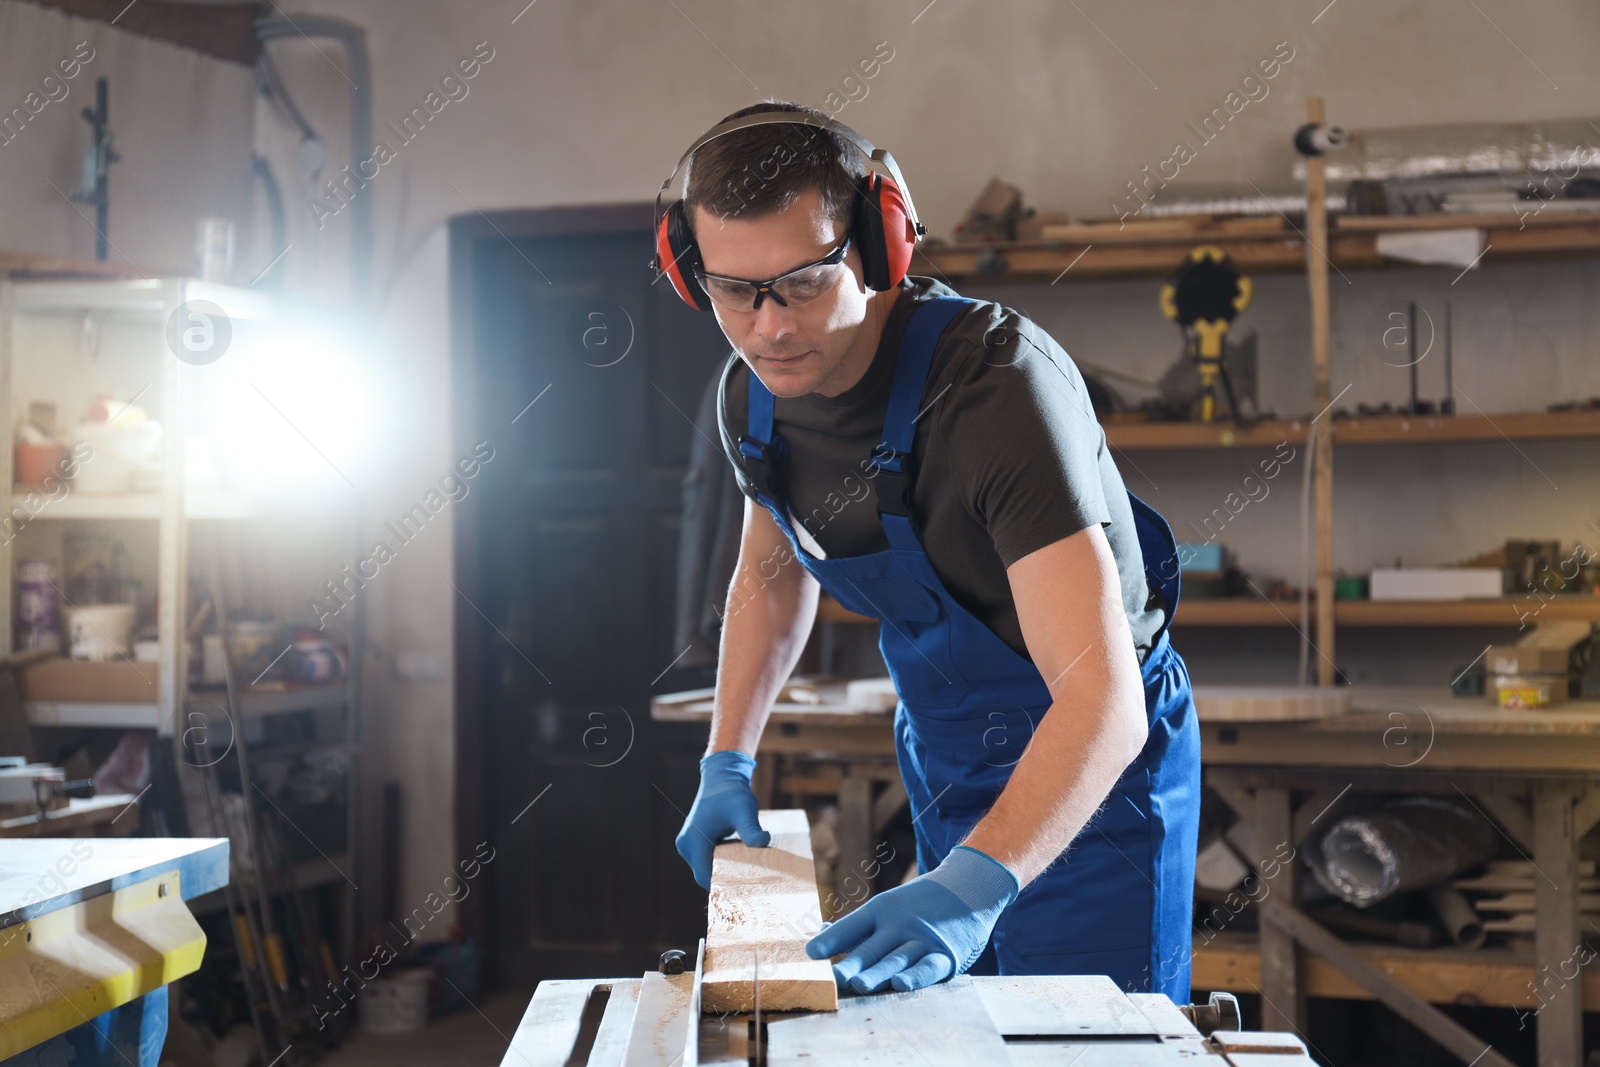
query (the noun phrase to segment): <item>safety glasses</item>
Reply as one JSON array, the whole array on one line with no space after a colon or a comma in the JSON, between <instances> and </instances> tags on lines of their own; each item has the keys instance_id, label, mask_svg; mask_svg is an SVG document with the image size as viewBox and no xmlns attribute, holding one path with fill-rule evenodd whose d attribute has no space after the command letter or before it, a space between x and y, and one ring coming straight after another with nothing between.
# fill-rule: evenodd
<instances>
[{"instance_id":1,"label":"safety glasses","mask_svg":"<svg viewBox=\"0 0 1600 1067\"><path fill-rule=\"evenodd\" d=\"M757 310L766 296L770 295L781 305L788 307L801 306L817 298L834 286L846 268L842 262L851 241L847 235L843 242L826 257L767 281L751 281L695 271L695 276L712 301L729 310L741 312Z\"/></svg>"}]
</instances>

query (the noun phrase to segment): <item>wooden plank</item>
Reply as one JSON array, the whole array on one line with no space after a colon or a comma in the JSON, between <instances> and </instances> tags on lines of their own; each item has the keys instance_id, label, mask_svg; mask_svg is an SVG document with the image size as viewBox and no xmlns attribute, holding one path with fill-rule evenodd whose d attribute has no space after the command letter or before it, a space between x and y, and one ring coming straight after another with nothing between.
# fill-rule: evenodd
<instances>
[{"instance_id":1,"label":"wooden plank","mask_svg":"<svg viewBox=\"0 0 1600 1067\"><path fill-rule=\"evenodd\" d=\"M1082 244L1107 242L1130 243L1219 243L1249 237L1284 235L1289 233L1280 215L1238 217L1182 216L1130 221L1044 225L1040 232L1043 240Z\"/></svg>"},{"instance_id":2,"label":"wooden plank","mask_svg":"<svg viewBox=\"0 0 1600 1067\"><path fill-rule=\"evenodd\" d=\"M808 959L803 945L821 929L821 913L807 815L799 809L761 811L760 824L773 835L768 848L753 848L737 842L716 846L708 908L703 1008L707 1012L749 1012L755 1007L755 981L759 976L762 1011L836 1011L839 1003L830 961Z\"/></svg>"},{"instance_id":3,"label":"wooden plank","mask_svg":"<svg viewBox=\"0 0 1600 1067\"><path fill-rule=\"evenodd\" d=\"M1526 891L1509 892L1502 896L1485 897L1474 902L1474 907L1481 912L1531 912L1535 910L1536 887L1531 882ZM1580 910L1587 915L1600 912L1600 893L1579 893Z\"/></svg>"},{"instance_id":4,"label":"wooden plank","mask_svg":"<svg viewBox=\"0 0 1600 1067\"><path fill-rule=\"evenodd\" d=\"M1308 420L1266 420L1244 427L1228 423L1119 422L1112 419L1103 425L1108 443L1118 449L1258 448L1271 449L1284 442L1303 442L1307 436Z\"/></svg>"},{"instance_id":5,"label":"wooden plank","mask_svg":"<svg viewBox=\"0 0 1600 1067\"><path fill-rule=\"evenodd\" d=\"M1351 946L1370 963L1433 1004L1480 1004L1491 1007L1528 1009L1539 1007L1532 958L1503 949L1464 950L1451 948L1424 950L1371 945ZM1193 955L1192 982L1194 990L1219 990L1251 995L1262 987L1257 938L1250 935L1223 934L1208 941L1197 938ZM1337 999L1375 999L1374 994L1340 972L1329 962L1312 955L1303 966L1308 996ZM1590 967L1585 974L1583 999L1586 1011L1600 1012L1600 967Z\"/></svg>"},{"instance_id":6,"label":"wooden plank","mask_svg":"<svg viewBox=\"0 0 1600 1067\"><path fill-rule=\"evenodd\" d=\"M1278 899L1269 899L1262 903L1263 931L1276 926L1312 952L1326 959L1375 995L1379 1000L1465 1063L1481 1064L1485 1067L1514 1067L1511 1061L1489 1047L1475 1035L1375 966L1316 922ZM1541 1026L1541 1055L1545 1043ZM1576 1063L1576 1057L1559 1062ZM1264 971L1264 977L1269 983L1272 978Z\"/></svg>"},{"instance_id":7,"label":"wooden plank","mask_svg":"<svg viewBox=\"0 0 1600 1067\"><path fill-rule=\"evenodd\" d=\"M1535 786L1533 797L1534 847L1532 862L1538 875L1533 886L1537 902L1535 944L1542 1006L1538 1014L1538 1066L1547 1067L1577 1063L1583 1058L1583 1020L1580 985L1569 980L1569 975L1578 973L1578 956L1583 944L1583 932L1580 928L1578 846L1573 824L1573 793L1542 783Z\"/></svg>"},{"instance_id":8,"label":"wooden plank","mask_svg":"<svg viewBox=\"0 0 1600 1067\"><path fill-rule=\"evenodd\" d=\"M1600 412L1586 411L1563 412L1498 412L1491 415L1393 415L1340 418L1333 423L1334 443L1341 446L1387 444L1498 441L1506 440L1577 439L1600 436Z\"/></svg>"},{"instance_id":9,"label":"wooden plank","mask_svg":"<svg viewBox=\"0 0 1600 1067\"><path fill-rule=\"evenodd\" d=\"M1592 736L1591 731L1520 736L1492 732L1446 733L1435 719L1436 732L1430 737L1426 723L1413 747L1385 746L1386 732L1392 725L1361 717L1359 724L1369 727L1370 733L1320 729L1324 723L1262 724L1201 724L1202 763L1213 766L1239 766L1360 769L1421 767L1429 770L1600 773L1600 746L1573 739Z\"/></svg>"},{"instance_id":10,"label":"wooden plank","mask_svg":"<svg viewBox=\"0 0 1600 1067\"><path fill-rule=\"evenodd\" d=\"M988 1014L971 978L963 975L919 991L843 997L836 1015L814 1015L772 1020L768 1025L768 1067L817 1067L824 1064L851 1064L860 1067L968 1067L975 1064L998 1067L1011 1063L1005 1043Z\"/></svg>"},{"instance_id":11,"label":"wooden plank","mask_svg":"<svg viewBox=\"0 0 1600 1067\"><path fill-rule=\"evenodd\" d=\"M17 278L102 277L118 278L127 277L146 277L150 275L122 262L68 259L28 252L0 250L0 274Z\"/></svg>"},{"instance_id":12,"label":"wooden plank","mask_svg":"<svg viewBox=\"0 0 1600 1067\"><path fill-rule=\"evenodd\" d=\"M1282 928L1264 925L1260 930L1261 986L1256 992L1262 996L1262 1027L1268 1030L1303 1032L1306 1022L1306 990L1303 979L1301 954L1291 934ZM1290 793L1283 789L1257 789L1255 795L1254 812L1248 817L1254 831L1257 849L1263 856L1274 853L1280 842L1285 846L1292 840L1293 828ZM1262 900L1281 899L1296 901L1300 899L1301 863L1289 862L1278 865L1270 878L1263 871L1259 877L1264 886Z\"/></svg>"},{"instance_id":13,"label":"wooden plank","mask_svg":"<svg viewBox=\"0 0 1600 1067\"><path fill-rule=\"evenodd\" d=\"M57 8L77 17L115 24L117 29L192 49L209 56L250 67L256 62L261 47L252 31L254 20L262 13L254 3L238 2L199 6L167 0L145 0L143 4L131 5L122 0L39 0L47 6Z\"/></svg>"},{"instance_id":14,"label":"wooden plank","mask_svg":"<svg viewBox=\"0 0 1600 1067\"><path fill-rule=\"evenodd\" d=\"M1371 215L1340 215L1333 220L1339 230L1350 232L1388 232L1418 230L1441 230L1509 227L1514 230L1525 225L1561 229L1573 228L1575 222L1589 221L1556 215L1529 214L1524 218L1513 212L1507 213L1479 214Z\"/></svg>"},{"instance_id":15,"label":"wooden plank","mask_svg":"<svg viewBox=\"0 0 1600 1067\"><path fill-rule=\"evenodd\" d=\"M1477 795L1478 803L1488 811L1517 845L1524 849L1531 849L1533 845L1532 820L1522 799L1505 790L1480 790Z\"/></svg>"},{"instance_id":16,"label":"wooden plank","mask_svg":"<svg viewBox=\"0 0 1600 1067\"><path fill-rule=\"evenodd\" d=\"M1530 594L1520 597L1503 597L1448 601L1393 601L1339 600L1334 603L1335 623L1345 627L1519 627L1525 616L1534 615L1540 621L1600 621L1600 597L1569 593L1541 600ZM1173 625L1190 626L1299 626L1299 600L1267 600L1255 597L1230 598L1194 598L1182 600ZM1317 599L1313 595L1310 606L1314 613Z\"/></svg>"}]
</instances>

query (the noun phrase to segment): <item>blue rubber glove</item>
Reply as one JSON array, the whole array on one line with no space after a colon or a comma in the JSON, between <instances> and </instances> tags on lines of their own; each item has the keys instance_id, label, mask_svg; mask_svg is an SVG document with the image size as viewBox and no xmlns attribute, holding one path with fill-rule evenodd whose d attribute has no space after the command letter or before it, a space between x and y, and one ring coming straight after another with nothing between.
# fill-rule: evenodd
<instances>
[{"instance_id":1,"label":"blue rubber glove","mask_svg":"<svg viewBox=\"0 0 1600 1067\"><path fill-rule=\"evenodd\" d=\"M759 805L751 787L751 778L756 762L754 758L736 749L713 752L701 760L701 782L695 800L675 841L678 852L690 866L696 881L701 887L709 890L714 846L731 832L737 831L743 843L755 847L767 847L771 834L761 828L758 819Z\"/></svg>"},{"instance_id":2,"label":"blue rubber glove","mask_svg":"<svg viewBox=\"0 0 1600 1067\"><path fill-rule=\"evenodd\" d=\"M806 944L806 952L813 960L848 952L834 967L836 981L860 993L875 992L887 985L902 992L926 987L966 970L981 954L1002 911L1018 896L1020 882L1004 864L969 846L956 846L936 869L869 899L861 907L828 926Z\"/></svg>"}]
</instances>

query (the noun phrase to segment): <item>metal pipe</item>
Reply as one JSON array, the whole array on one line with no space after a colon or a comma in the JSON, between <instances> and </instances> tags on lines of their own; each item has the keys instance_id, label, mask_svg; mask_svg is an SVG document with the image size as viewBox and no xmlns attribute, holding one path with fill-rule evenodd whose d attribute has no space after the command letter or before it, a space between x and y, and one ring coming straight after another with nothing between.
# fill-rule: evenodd
<instances>
[{"instance_id":1,"label":"metal pipe","mask_svg":"<svg viewBox=\"0 0 1600 1067\"><path fill-rule=\"evenodd\" d=\"M260 18L254 24L254 34L262 45L281 38L329 38L343 46L349 68L347 76L352 85L350 109L350 162L353 167L368 156L372 147L371 122L371 73L364 28L344 20L325 16L299 15L293 20L277 15ZM373 217L371 197L359 196L352 203L352 235L351 250L353 286L358 304L364 304L369 299L373 249Z\"/></svg>"}]
</instances>

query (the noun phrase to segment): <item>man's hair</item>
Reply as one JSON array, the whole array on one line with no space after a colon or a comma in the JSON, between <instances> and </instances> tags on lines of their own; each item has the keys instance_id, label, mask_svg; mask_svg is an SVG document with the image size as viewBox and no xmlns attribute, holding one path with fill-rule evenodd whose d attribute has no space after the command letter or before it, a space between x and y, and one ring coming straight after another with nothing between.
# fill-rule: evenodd
<instances>
[{"instance_id":1,"label":"man's hair","mask_svg":"<svg viewBox=\"0 0 1600 1067\"><path fill-rule=\"evenodd\" d=\"M834 219L849 224L854 210L857 181L869 171L865 157L854 145L833 132L802 123L780 123L749 127L719 137L698 148L687 163L685 210L692 224L696 206L720 218L752 218L783 211L807 190L819 190L824 210ZM793 112L817 119L828 119L827 113L798 103L770 99L736 111L720 121L725 122L752 114L772 112Z\"/></svg>"}]
</instances>

